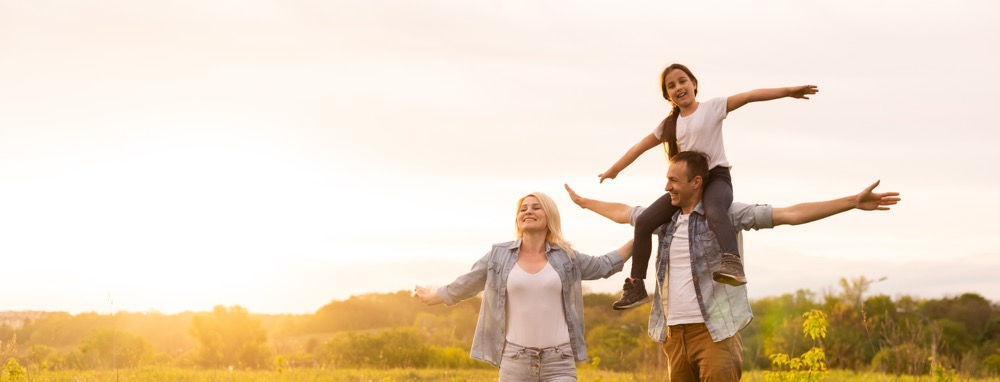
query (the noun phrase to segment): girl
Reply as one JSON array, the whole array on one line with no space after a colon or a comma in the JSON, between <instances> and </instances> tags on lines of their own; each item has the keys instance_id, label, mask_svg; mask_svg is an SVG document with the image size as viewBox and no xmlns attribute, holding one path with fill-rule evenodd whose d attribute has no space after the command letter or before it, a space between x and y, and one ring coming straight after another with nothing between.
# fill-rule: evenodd
<instances>
[{"instance_id":1,"label":"girl","mask_svg":"<svg viewBox=\"0 0 1000 382\"><path fill-rule=\"evenodd\" d=\"M759 89L727 97L714 98L702 103L696 101L698 82L692 72L684 65L672 64L661 73L660 82L663 96L672 106L671 112L655 130L631 148L610 168L599 175L600 180L613 179L643 153L663 142L669 158L681 151L699 151L708 155L710 172L706 184L702 205L711 229L715 234L723 254L720 268L712 273L715 281L735 286L746 284L735 232L727 213L733 198L730 165L725 153L722 134L722 121L728 113L751 102L766 101L786 97L805 99L819 90L813 85L768 89ZM623 297L612 305L614 309L627 309L649 301L643 281L645 277L651 250L649 237L656 228L670 221L677 208L671 204L670 193L666 193L654 202L639 216L635 225L631 277L625 281Z\"/></svg>"}]
</instances>

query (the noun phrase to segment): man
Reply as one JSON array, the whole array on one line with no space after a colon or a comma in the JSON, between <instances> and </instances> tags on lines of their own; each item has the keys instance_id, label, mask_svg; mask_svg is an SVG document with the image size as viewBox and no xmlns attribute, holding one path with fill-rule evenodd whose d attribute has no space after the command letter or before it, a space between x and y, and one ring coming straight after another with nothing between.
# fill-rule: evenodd
<instances>
[{"instance_id":1,"label":"man","mask_svg":"<svg viewBox=\"0 0 1000 382\"><path fill-rule=\"evenodd\" d=\"M647 334L654 340L661 343L668 360L670 381L738 381L742 373L742 345L739 332L753 319L745 286L732 286L712 281L711 269L717 269L721 260L720 248L705 218L701 204L704 182L708 175L707 157L701 153L688 151L674 156L668 170L665 190L670 194L671 203L680 208L671 221L657 229L659 244L656 263L656 286ZM784 224L795 225L814 221L856 208L864 210L887 210L900 200L897 192L873 193L878 180L859 194L823 202L806 203L784 208L773 208L767 205L732 204L729 214L735 228L741 230L768 228ZM575 203L619 223L634 223L642 208L579 197L567 184L566 188Z\"/></svg>"}]
</instances>

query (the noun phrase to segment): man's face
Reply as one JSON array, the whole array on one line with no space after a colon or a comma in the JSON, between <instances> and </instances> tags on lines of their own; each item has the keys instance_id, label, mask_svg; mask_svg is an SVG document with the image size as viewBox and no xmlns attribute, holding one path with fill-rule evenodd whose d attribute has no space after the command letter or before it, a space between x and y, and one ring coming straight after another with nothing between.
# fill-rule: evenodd
<instances>
[{"instance_id":1,"label":"man's face","mask_svg":"<svg viewBox=\"0 0 1000 382\"><path fill-rule=\"evenodd\" d=\"M699 187L701 183L700 178L691 179L687 169L687 163L682 161L676 161L670 164L667 174L667 183L665 189L670 195L671 204L678 207L694 207L700 199Z\"/></svg>"}]
</instances>

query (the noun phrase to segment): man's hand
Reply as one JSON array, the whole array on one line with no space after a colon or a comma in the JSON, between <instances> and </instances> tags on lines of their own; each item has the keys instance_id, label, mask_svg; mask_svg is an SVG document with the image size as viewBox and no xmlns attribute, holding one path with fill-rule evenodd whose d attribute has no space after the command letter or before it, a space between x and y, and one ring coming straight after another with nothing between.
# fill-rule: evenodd
<instances>
[{"instance_id":1,"label":"man's hand","mask_svg":"<svg viewBox=\"0 0 1000 382\"><path fill-rule=\"evenodd\" d=\"M580 196L567 184L564 183L564 186L573 202L582 208L587 208L584 206L586 199Z\"/></svg>"},{"instance_id":2,"label":"man's hand","mask_svg":"<svg viewBox=\"0 0 1000 382\"><path fill-rule=\"evenodd\" d=\"M878 210L882 211L891 209L888 206L897 204L901 199L898 192L874 193L873 191L879 184L881 180L878 180L868 187L856 196L855 208L863 210Z\"/></svg>"},{"instance_id":3,"label":"man's hand","mask_svg":"<svg viewBox=\"0 0 1000 382\"><path fill-rule=\"evenodd\" d=\"M599 200L585 198L578 195L568 184L563 184L573 202L582 208L587 209L618 223L625 224L629 224L629 214L631 207L620 203L606 202Z\"/></svg>"}]
</instances>

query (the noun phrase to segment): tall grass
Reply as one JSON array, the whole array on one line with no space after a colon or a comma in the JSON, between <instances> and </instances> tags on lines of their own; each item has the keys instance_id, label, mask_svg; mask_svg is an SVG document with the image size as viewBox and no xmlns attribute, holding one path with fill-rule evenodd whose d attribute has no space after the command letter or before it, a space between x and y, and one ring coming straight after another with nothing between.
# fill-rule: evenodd
<instances>
[{"instance_id":1,"label":"tall grass","mask_svg":"<svg viewBox=\"0 0 1000 382\"><path fill-rule=\"evenodd\" d=\"M116 372L112 370L100 371L47 371L35 370L29 371L27 381L34 382L104 382L114 381L129 382L266 382L321 381L375 382L459 382L496 381L498 372L494 369L398 369L376 370L346 369L333 370L311 369L292 369L281 371L200 370L160 367L149 368L123 369ZM667 381L666 370L635 373L613 372L582 368L578 372L579 381L614 382L632 382ZM932 382L931 376L899 376L877 373L863 373L833 370L824 381L835 382ZM763 371L744 372L742 382L765 382ZM973 379L960 377L959 380L973 382L1000 381L1000 379Z\"/></svg>"},{"instance_id":2,"label":"tall grass","mask_svg":"<svg viewBox=\"0 0 1000 382\"><path fill-rule=\"evenodd\" d=\"M123 369L116 372L112 370L98 371L29 371L27 380L33 382L107 382L111 381L134 382L228 382L323 381L380 382L402 382L409 381L432 382L459 382L496 381L498 373L496 369L389 369L383 370L371 369L367 370L355 369L324 370L320 369L292 369L280 371L203 370L157 367L152 368ZM580 381L627 382L643 380L632 374L593 370L579 370Z\"/></svg>"}]
</instances>

